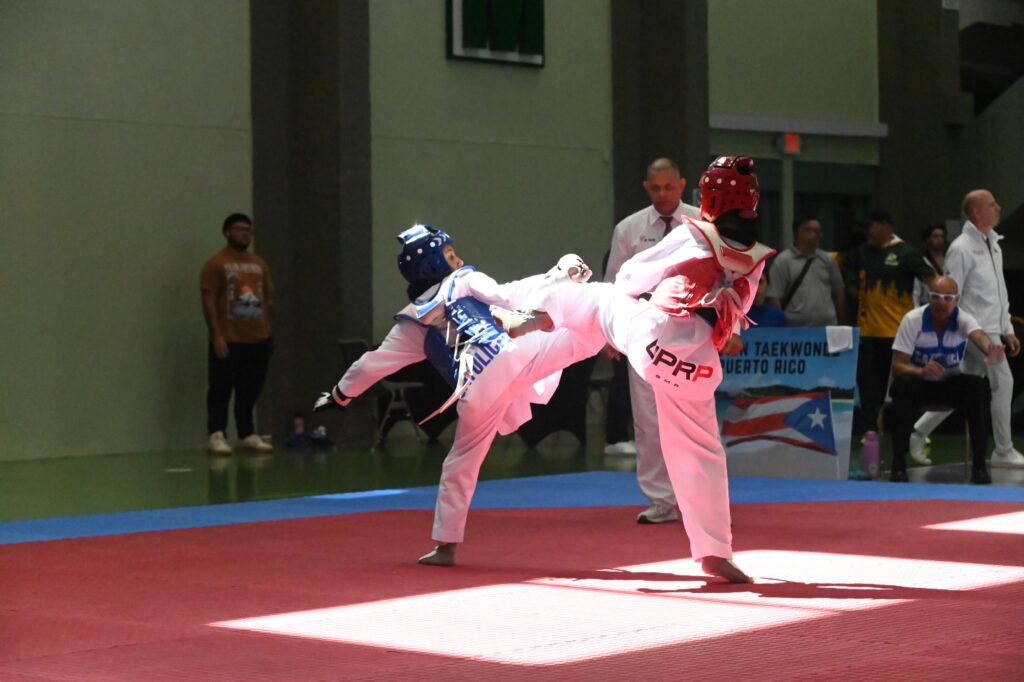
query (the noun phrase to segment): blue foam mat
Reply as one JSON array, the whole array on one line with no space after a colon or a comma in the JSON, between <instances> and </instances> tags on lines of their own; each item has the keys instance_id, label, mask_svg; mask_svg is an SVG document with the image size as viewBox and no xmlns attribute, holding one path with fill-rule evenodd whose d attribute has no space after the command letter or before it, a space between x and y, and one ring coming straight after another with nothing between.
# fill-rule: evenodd
<instances>
[{"instance_id":1,"label":"blue foam mat","mask_svg":"<svg viewBox=\"0 0 1024 682\"><path fill-rule=\"evenodd\" d=\"M345 493L267 501L6 522L0 524L0 545L143 532L161 531L389 510L431 510L435 503L436 486ZM924 484L734 477L729 481L732 504L760 503L892 500L965 500L995 502L1024 502L1024 488L946 484ZM473 502L473 508L530 508L620 506L644 506L648 503L637 488L635 474L624 472L587 472L579 473L486 481L479 483Z\"/></svg>"}]
</instances>

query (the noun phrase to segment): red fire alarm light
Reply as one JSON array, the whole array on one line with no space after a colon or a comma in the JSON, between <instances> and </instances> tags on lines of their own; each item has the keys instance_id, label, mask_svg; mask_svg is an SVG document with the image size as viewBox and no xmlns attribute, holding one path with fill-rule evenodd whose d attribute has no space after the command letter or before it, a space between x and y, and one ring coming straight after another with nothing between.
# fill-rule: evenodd
<instances>
[{"instance_id":1,"label":"red fire alarm light","mask_svg":"<svg viewBox=\"0 0 1024 682\"><path fill-rule=\"evenodd\" d=\"M790 155L798 155L801 151L801 138L799 133L785 133L783 136L783 153Z\"/></svg>"}]
</instances>

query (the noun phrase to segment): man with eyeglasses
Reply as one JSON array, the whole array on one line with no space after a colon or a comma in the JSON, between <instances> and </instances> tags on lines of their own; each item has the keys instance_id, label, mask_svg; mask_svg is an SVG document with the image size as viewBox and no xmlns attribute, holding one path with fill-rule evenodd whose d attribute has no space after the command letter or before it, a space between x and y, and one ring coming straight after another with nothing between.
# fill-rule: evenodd
<instances>
[{"instance_id":1,"label":"man with eyeglasses","mask_svg":"<svg viewBox=\"0 0 1024 682\"><path fill-rule=\"evenodd\" d=\"M987 484L992 482L986 467L987 423L990 390L987 379L962 372L961 366L968 340L980 349L986 363L995 364L1005 360L1004 345L993 343L975 318L958 307L959 297L955 280L946 276L937 278L929 286L929 304L911 310L901 321L892 348L892 386L893 412L891 429L893 457L890 481L907 482L906 460L914 421L921 407L940 405L962 410L968 423L972 450L972 483Z\"/></svg>"},{"instance_id":2,"label":"man with eyeglasses","mask_svg":"<svg viewBox=\"0 0 1024 682\"><path fill-rule=\"evenodd\" d=\"M228 216L221 226L227 244L203 265L200 284L202 308L209 332L207 411L208 451L212 454L229 454L232 450L226 439L229 401L234 392L234 415L239 449L262 452L273 449L256 434L253 411L263 385L272 351L271 330L272 299L274 288L269 268L263 259L249 251L253 236L253 221L245 214L235 213Z\"/></svg>"}]
</instances>

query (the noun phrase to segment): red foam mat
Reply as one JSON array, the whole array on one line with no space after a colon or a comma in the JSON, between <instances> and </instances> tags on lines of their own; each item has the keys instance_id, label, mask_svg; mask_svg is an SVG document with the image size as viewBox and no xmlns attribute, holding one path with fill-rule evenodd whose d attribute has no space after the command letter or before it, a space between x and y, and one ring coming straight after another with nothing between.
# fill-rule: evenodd
<instances>
[{"instance_id":1,"label":"red foam mat","mask_svg":"<svg viewBox=\"0 0 1024 682\"><path fill-rule=\"evenodd\" d=\"M0 547L0 681L9 682L71 681L370 680L472 679L505 680L691 679L710 674L747 680L862 679L1020 680L1024 651L1024 504L907 501L738 505L733 510L736 562L758 579L753 586L722 585L698 574L680 525L638 526L629 508L475 510L455 568L418 567L414 559L429 548L429 512L388 512L5 546Z\"/></svg>"}]
</instances>

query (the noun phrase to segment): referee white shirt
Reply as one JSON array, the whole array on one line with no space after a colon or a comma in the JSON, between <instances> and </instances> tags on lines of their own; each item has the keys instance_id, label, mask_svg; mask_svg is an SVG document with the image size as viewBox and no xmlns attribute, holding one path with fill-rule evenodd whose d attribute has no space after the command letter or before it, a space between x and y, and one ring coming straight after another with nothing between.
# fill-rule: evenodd
<instances>
[{"instance_id":1,"label":"referee white shirt","mask_svg":"<svg viewBox=\"0 0 1024 682\"><path fill-rule=\"evenodd\" d=\"M654 389L627 361L637 456L637 478L640 489L654 507L671 511L677 503L662 449L657 416L657 404ZM605 282L614 282L622 266L628 259L660 242L670 230L665 228L675 229L682 224L681 215L699 219L699 209L679 201L667 226L653 204L623 219L614 229L605 276Z\"/></svg>"},{"instance_id":2,"label":"referee white shirt","mask_svg":"<svg viewBox=\"0 0 1024 682\"><path fill-rule=\"evenodd\" d=\"M614 282L616 276L623 263L634 255L643 251L661 241L667 232L665 222L652 205L625 218L616 225L613 234L605 277L605 282ZM671 226L673 230L681 224L681 215L700 220L700 210L696 207L680 202L672 216Z\"/></svg>"}]
</instances>

